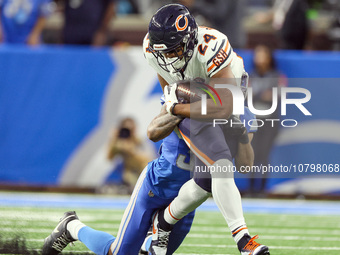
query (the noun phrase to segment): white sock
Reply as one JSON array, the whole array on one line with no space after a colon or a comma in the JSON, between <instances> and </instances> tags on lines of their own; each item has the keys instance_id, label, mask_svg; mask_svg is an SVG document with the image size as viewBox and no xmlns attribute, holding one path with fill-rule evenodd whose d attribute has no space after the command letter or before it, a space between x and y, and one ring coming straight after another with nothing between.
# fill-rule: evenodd
<instances>
[{"instance_id":1,"label":"white sock","mask_svg":"<svg viewBox=\"0 0 340 255\"><path fill-rule=\"evenodd\" d=\"M232 171L217 171L219 169L232 169L233 163L226 159L222 159L217 161L213 164L215 171L211 171L212 179L212 191L213 197L215 202L219 208L227 223L231 232L236 243L242 238L245 233L249 234L245 222L243 215L243 211L242 207L241 196L237 187L234 180Z\"/></svg>"},{"instance_id":2,"label":"white sock","mask_svg":"<svg viewBox=\"0 0 340 255\"><path fill-rule=\"evenodd\" d=\"M197 185L193 179L191 179L184 184L181 188L178 195L164 211L164 218L166 222L170 224L174 224L178 222L182 218L194 210L204 202L209 197L211 193L207 192Z\"/></svg>"},{"instance_id":3,"label":"white sock","mask_svg":"<svg viewBox=\"0 0 340 255\"><path fill-rule=\"evenodd\" d=\"M82 221L77 220L73 220L69 222L66 227L73 239L78 240L78 234L81 228L85 227L86 225L81 222Z\"/></svg>"},{"instance_id":4,"label":"white sock","mask_svg":"<svg viewBox=\"0 0 340 255\"><path fill-rule=\"evenodd\" d=\"M250 235L248 229L246 225L243 220L243 222L239 222L238 224L235 224L235 227L231 227L232 236L235 242L238 243L242 237L246 234Z\"/></svg>"}]
</instances>

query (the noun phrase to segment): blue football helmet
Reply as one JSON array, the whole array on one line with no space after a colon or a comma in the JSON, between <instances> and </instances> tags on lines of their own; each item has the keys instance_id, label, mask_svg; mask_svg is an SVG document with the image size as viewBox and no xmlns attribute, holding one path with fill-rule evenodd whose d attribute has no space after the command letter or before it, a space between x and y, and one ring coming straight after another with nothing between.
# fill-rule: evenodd
<instances>
[{"instance_id":1,"label":"blue football helmet","mask_svg":"<svg viewBox=\"0 0 340 255\"><path fill-rule=\"evenodd\" d=\"M149 49L157 60L159 66L168 72L177 72L184 71L194 52L194 48L197 43L197 24L194 18L186 7L180 4L169 4L162 7L155 13L150 22L149 27ZM166 54L177 56L169 58L165 57Z\"/></svg>"}]
</instances>

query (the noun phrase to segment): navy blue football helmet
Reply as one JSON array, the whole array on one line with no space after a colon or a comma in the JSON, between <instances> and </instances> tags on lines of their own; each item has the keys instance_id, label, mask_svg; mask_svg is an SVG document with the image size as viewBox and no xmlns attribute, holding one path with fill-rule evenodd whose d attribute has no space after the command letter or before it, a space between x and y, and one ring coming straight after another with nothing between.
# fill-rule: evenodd
<instances>
[{"instance_id":1,"label":"navy blue football helmet","mask_svg":"<svg viewBox=\"0 0 340 255\"><path fill-rule=\"evenodd\" d=\"M184 71L193 54L195 45L197 44L197 24L194 18L186 7L180 4L169 4L162 7L155 13L150 22L149 27L149 49L153 54L157 60L159 66L168 72L177 72ZM166 58L165 54L171 54L177 57Z\"/></svg>"}]
</instances>

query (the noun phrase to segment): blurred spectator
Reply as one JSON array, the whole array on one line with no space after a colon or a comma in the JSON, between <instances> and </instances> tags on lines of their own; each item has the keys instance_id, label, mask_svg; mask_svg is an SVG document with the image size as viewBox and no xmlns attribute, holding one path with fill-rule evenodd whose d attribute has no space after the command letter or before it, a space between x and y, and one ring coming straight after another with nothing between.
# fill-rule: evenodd
<instances>
[{"instance_id":1,"label":"blurred spectator","mask_svg":"<svg viewBox=\"0 0 340 255\"><path fill-rule=\"evenodd\" d=\"M259 23L264 23L271 22L274 29L278 31L278 35L280 40L281 48L286 49L295 49L299 50L303 49L306 43L308 37L308 33L309 29L307 16L308 6L307 0L275 0L272 9L267 13L262 13L258 14L256 18Z\"/></svg>"},{"instance_id":2,"label":"blurred spectator","mask_svg":"<svg viewBox=\"0 0 340 255\"><path fill-rule=\"evenodd\" d=\"M255 7L263 7L261 8L271 6L272 0L247 0L247 6L250 7L248 6Z\"/></svg>"},{"instance_id":3,"label":"blurred spectator","mask_svg":"<svg viewBox=\"0 0 340 255\"><path fill-rule=\"evenodd\" d=\"M44 27L46 21L46 17L52 12L54 6L51 0L0 0L0 14L1 18L0 41L7 43L25 44L32 45L37 45L41 43L41 33Z\"/></svg>"},{"instance_id":4,"label":"blurred spectator","mask_svg":"<svg viewBox=\"0 0 340 255\"><path fill-rule=\"evenodd\" d=\"M153 152L151 152L138 136L137 138L136 129L136 125L135 121L131 118L124 118L120 123L117 128L113 130L112 135L109 142L109 146L107 156L108 160L113 160L115 157L120 156L122 157L124 167L123 174L123 183L128 186L131 191L135 185L140 174L149 161L151 161Z\"/></svg>"},{"instance_id":5,"label":"blurred spectator","mask_svg":"<svg viewBox=\"0 0 340 255\"><path fill-rule=\"evenodd\" d=\"M139 14L139 6L137 0L118 0L117 7L117 15L135 14Z\"/></svg>"},{"instance_id":6,"label":"blurred spectator","mask_svg":"<svg viewBox=\"0 0 340 255\"><path fill-rule=\"evenodd\" d=\"M64 17L65 21L63 31L63 44L69 44L101 46L108 44L108 30L110 22L115 15L116 1L114 0L61 0L59 3L63 5L64 13Z\"/></svg>"},{"instance_id":7,"label":"blurred spectator","mask_svg":"<svg viewBox=\"0 0 340 255\"><path fill-rule=\"evenodd\" d=\"M169 4L174 2L176 1L170 0L145 0L141 1L138 1L139 9L141 14L142 13L144 15L147 20L149 20L158 9L167 4Z\"/></svg>"},{"instance_id":8,"label":"blurred spectator","mask_svg":"<svg viewBox=\"0 0 340 255\"><path fill-rule=\"evenodd\" d=\"M282 74L276 69L275 61L271 49L264 45L258 45L254 51L254 70L250 75L250 85L253 90L253 102L255 109L262 110L266 110L271 108L272 104L272 88L278 88L285 85L286 81ZM257 116L257 119L263 120L264 125L260 127L254 136L252 143L255 155L254 161L254 165L258 166L263 165L268 166L270 154L276 137L278 133L279 125L275 124L273 127L271 122L264 119L280 119L279 113L280 111L280 102L278 99L278 106L276 111L270 115L264 116ZM253 175L250 181L250 189L249 191L251 195L260 194L264 194L267 179L265 175L257 176ZM279 88L278 93L279 95Z\"/></svg>"},{"instance_id":9,"label":"blurred spectator","mask_svg":"<svg viewBox=\"0 0 340 255\"><path fill-rule=\"evenodd\" d=\"M201 15L210 23L208 24L199 24L210 26L215 29L225 34L228 38L233 48L244 48L246 45L246 35L245 30L243 27L242 21L244 17L246 9L246 0L239 0L235 1L229 0L180 0L176 1L188 7L194 16Z\"/></svg>"},{"instance_id":10,"label":"blurred spectator","mask_svg":"<svg viewBox=\"0 0 340 255\"><path fill-rule=\"evenodd\" d=\"M331 26L327 33L327 34L333 45L332 44L332 49L336 51L340 51L340 0L329 0L327 1L330 9L331 9L331 13L332 17Z\"/></svg>"}]
</instances>

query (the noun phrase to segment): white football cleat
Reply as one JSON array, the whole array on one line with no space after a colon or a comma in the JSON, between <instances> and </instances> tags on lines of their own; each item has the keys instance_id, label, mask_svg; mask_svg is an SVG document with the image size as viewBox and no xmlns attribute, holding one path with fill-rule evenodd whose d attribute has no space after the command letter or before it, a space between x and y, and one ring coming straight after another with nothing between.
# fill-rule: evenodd
<instances>
[{"instance_id":1,"label":"white football cleat","mask_svg":"<svg viewBox=\"0 0 340 255\"><path fill-rule=\"evenodd\" d=\"M156 212L153 217L152 238L151 246L149 252L149 254L154 255L166 255L167 251L167 247L169 240L169 238L171 231L166 231L159 227L159 223L158 218L159 214L160 213Z\"/></svg>"}]
</instances>

